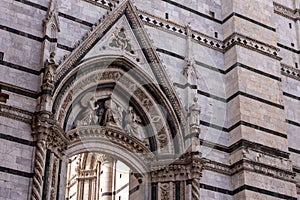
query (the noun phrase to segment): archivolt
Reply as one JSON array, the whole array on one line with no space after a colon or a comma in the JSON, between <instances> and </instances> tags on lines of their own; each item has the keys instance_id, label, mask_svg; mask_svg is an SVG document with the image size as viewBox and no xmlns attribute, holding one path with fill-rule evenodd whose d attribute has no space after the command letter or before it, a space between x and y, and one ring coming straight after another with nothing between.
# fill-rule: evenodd
<instances>
[{"instance_id":1,"label":"archivolt","mask_svg":"<svg viewBox=\"0 0 300 200\"><path fill-rule=\"evenodd\" d=\"M85 92L93 89L108 88L112 91L112 95L125 95L130 103L134 103L141 113L149 123L149 125L158 147L157 151L160 152L162 151L168 153L179 153L184 151L183 133L182 124L178 123L183 119L179 120L170 102L160 89L158 84L139 69L139 67L124 57L106 56L108 57L98 57L87 60L83 62L69 72L61 82L57 83L53 98L54 98L53 111L55 114L55 118L61 126L65 128L72 108L72 104Z\"/></svg>"}]
</instances>

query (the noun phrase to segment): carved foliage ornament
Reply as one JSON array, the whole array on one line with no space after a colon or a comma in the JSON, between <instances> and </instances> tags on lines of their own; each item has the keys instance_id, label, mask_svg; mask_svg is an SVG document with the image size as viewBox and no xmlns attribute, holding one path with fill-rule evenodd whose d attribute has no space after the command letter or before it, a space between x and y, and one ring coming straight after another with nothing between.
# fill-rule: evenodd
<instances>
[{"instance_id":1,"label":"carved foliage ornament","mask_svg":"<svg viewBox=\"0 0 300 200\"><path fill-rule=\"evenodd\" d=\"M124 27L117 31L119 32L113 33L113 39L112 37L110 44L109 42L109 46L114 48L118 48L122 50L124 50L130 53L130 54L134 54L134 50L133 49L129 39L128 40Z\"/></svg>"}]
</instances>

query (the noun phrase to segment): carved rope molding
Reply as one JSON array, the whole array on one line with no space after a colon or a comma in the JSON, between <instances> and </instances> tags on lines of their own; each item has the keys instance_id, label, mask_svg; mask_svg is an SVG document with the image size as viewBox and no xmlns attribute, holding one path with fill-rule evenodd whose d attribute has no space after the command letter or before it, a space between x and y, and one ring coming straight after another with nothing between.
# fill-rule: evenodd
<instances>
[{"instance_id":1,"label":"carved rope molding","mask_svg":"<svg viewBox=\"0 0 300 200\"><path fill-rule=\"evenodd\" d=\"M218 51L224 53L234 45L240 45L244 47L260 53L269 56L278 60L282 59L277 55L280 49L276 47L254 39L245 36L238 33L234 33L227 38L223 41L218 40L194 30L192 30L192 39L196 42L200 44ZM184 26L171 22L165 20L161 18L154 16L143 11L139 11L139 15L140 19L148 25L159 29L176 35L182 37L186 37L187 34Z\"/></svg>"},{"instance_id":2,"label":"carved rope molding","mask_svg":"<svg viewBox=\"0 0 300 200\"><path fill-rule=\"evenodd\" d=\"M296 67L294 67L281 63L281 73L284 75L289 77L300 81L300 70L295 68Z\"/></svg>"},{"instance_id":3,"label":"carved rope molding","mask_svg":"<svg viewBox=\"0 0 300 200\"><path fill-rule=\"evenodd\" d=\"M10 106L2 104L0 104L0 116L1 116L12 119L26 123L31 124L33 116L33 113L32 113L28 111L17 108Z\"/></svg>"}]
</instances>

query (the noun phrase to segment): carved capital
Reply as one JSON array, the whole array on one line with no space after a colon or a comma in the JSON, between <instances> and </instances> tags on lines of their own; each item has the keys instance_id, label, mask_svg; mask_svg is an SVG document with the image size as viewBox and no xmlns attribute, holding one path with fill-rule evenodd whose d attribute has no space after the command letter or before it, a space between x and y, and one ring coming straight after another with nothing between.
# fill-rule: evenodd
<instances>
[{"instance_id":1,"label":"carved capital","mask_svg":"<svg viewBox=\"0 0 300 200\"><path fill-rule=\"evenodd\" d=\"M55 120L53 120L53 116L52 113L46 111L42 111L42 112L35 113L35 116L33 117L32 128L32 134L34 138L38 141L41 140L46 142L46 146L58 155L61 155L67 147L68 142L67 138L66 138L63 130L56 124Z\"/></svg>"},{"instance_id":2,"label":"carved capital","mask_svg":"<svg viewBox=\"0 0 300 200\"><path fill-rule=\"evenodd\" d=\"M198 153L186 153L172 163L167 165L168 164L165 165L161 163L154 163L151 167L152 171L151 173L152 181L155 182L185 181L189 180L196 179L200 180L200 178L202 175L202 170L205 162Z\"/></svg>"}]
</instances>

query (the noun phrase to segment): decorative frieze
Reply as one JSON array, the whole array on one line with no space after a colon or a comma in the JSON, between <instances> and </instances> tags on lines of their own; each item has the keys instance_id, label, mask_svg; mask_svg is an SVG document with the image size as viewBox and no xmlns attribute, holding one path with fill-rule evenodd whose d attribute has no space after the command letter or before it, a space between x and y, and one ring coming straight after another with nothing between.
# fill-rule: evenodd
<instances>
[{"instance_id":1,"label":"decorative frieze","mask_svg":"<svg viewBox=\"0 0 300 200\"><path fill-rule=\"evenodd\" d=\"M283 5L279 4L275 2L273 3L274 5L274 11L275 13L287 18L294 20L299 20L300 18L300 14L299 9L294 9L296 10L287 7Z\"/></svg>"},{"instance_id":2,"label":"decorative frieze","mask_svg":"<svg viewBox=\"0 0 300 200\"><path fill-rule=\"evenodd\" d=\"M191 34L193 41L218 51L224 53L234 45L240 45L244 47L263 54L274 58L278 60L282 59L277 55L280 49L276 47L242 35L237 33L234 33L223 41L218 40L214 38L201 33L191 29ZM146 24L153 27L175 34L181 37L187 37L187 32L184 26L174 23L152 15L147 13L143 11L139 11L139 16L142 21Z\"/></svg>"},{"instance_id":3,"label":"decorative frieze","mask_svg":"<svg viewBox=\"0 0 300 200\"><path fill-rule=\"evenodd\" d=\"M274 58L278 60L282 60L283 59L278 56L280 49L276 47L259 41L240 34L238 33L233 33L233 34L224 40L223 43L222 48L225 50L222 52L225 52L233 46L235 45L239 45L245 47L263 54Z\"/></svg>"},{"instance_id":4,"label":"decorative frieze","mask_svg":"<svg viewBox=\"0 0 300 200\"><path fill-rule=\"evenodd\" d=\"M295 68L296 67L294 67L281 63L281 73L284 75L289 77L300 81L300 70Z\"/></svg>"},{"instance_id":5,"label":"decorative frieze","mask_svg":"<svg viewBox=\"0 0 300 200\"><path fill-rule=\"evenodd\" d=\"M119 2L120 1L116 1L102 0L83 0L85 1L95 5L101 7L105 9L110 10L113 8L111 7L115 7Z\"/></svg>"}]
</instances>

